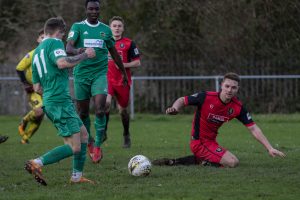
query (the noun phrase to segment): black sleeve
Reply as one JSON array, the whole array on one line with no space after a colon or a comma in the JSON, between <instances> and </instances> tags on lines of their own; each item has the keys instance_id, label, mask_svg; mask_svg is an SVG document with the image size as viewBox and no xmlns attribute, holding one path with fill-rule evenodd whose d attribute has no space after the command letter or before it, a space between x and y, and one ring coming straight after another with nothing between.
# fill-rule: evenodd
<instances>
[{"instance_id":1,"label":"black sleeve","mask_svg":"<svg viewBox=\"0 0 300 200\"><path fill-rule=\"evenodd\" d=\"M135 59L140 57L139 51L137 47L136 46L136 45L132 40L131 43L130 47L128 51L128 61L130 62Z\"/></svg>"},{"instance_id":2,"label":"black sleeve","mask_svg":"<svg viewBox=\"0 0 300 200\"><path fill-rule=\"evenodd\" d=\"M26 84L27 83L28 83L25 76L25 72L23 71L16 70L19 77L22 83Z\"/></svg>"},{"instance_id":3,"label":"black sleeve","mask_svg":"<svg viewBox=\"0 0 300 200\"><path fill-rule=\"evenodd\" d=\"M250 114L244 106L242 106L239 116L235 117L245 125L249 124L254 123Z\"/></svg>"},{"instance_id":4,"label":"black sleeve","mask_svg":"<svg viewBox=\"0 0 300 200\"><path fill-rule=\"evenodd\" d=\"M193 105L198 106L202 105L204 101L206 96L206 92L202 92L198 93L188 96L185 97L185 104L188 105Z\"/></svg>"}]
</instances>

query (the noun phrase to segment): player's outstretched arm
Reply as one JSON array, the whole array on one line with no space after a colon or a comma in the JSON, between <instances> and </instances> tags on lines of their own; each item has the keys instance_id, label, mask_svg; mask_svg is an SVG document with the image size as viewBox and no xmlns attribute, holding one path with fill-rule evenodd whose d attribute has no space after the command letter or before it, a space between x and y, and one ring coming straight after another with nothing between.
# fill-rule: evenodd
<instances>
[{"instance_id":1,"label":"player's outstretched arm","mask_svg":"<svg viewBox=\"0 0 300 200\"><path fill-rule=\"evenodd\" d=\"M170 107L166 109L166 114L173 115L174 115L178 114L181 108L185 106L184 101L184 97L182 97L178 98L173 104L172 107Z\"/></svg>"},{"instance_id":2,"label":"player's outstretched arm","mask_svg":"<svg viewBox=\"0 0 300 200\"><path fill-rule=\"evenodd\" d=\"M114 61L120 70L121 70L123 78L123 84L126 85L128 84L128 78L126 73L125 68L121 59L121 58L116 49L113 45L112 47L108 49Z\"/></svg>"},{"instance_id":3,"label":"player's outstretched arm","mask_svg":"<svg viewBox=\"0 0 300 200\"><path fill-rule=\"evenodd\" d=\"M273 157L277 156L281 157L285 157L285 154L282 152L272 147L268 140L264 135L259 127L255 124L249 127L248 128L256 140L258 140L261 144L265 145L264 146L268 151L269 155Z\"/></svg>"},{"instance_id":4,"label":"player's outstretched arm","mask_svg":"<svg viewBox=\"0 0 300 200\"><path fill-rule=\"evenodd\" d=\"M69 68L73 67L80 62L86 59L95 57L95 50L92 48L87 48L84 52L78 55L74 56L63 57L58 59L57 61L57 65L59 69Z\"/></svg>"},{"instance_id":5,"label":"player's outstretched arm","mask_svg":"<svg viewBox=\"0 0 300 200\"><path fill-rule=\"evenodd\" d=\"M71 40L67 42L66 48L66 52L69 54L73 55L77 55L82 54L85 50L85 48L75 48L75 41Z\"/></svg>"},{"instance_id":6,"label":"player's outstretched arm","mask_svg":"<svg viewBox=\"0 0 300 200\"><path fill-rule=\"evenodd\" d=\"M140 59L138 59L133 61L132 61L128 63L123 63L124 67L127 68L135 68L140 66L141 64L141 63Z\"/></svg>"}]
</instances>

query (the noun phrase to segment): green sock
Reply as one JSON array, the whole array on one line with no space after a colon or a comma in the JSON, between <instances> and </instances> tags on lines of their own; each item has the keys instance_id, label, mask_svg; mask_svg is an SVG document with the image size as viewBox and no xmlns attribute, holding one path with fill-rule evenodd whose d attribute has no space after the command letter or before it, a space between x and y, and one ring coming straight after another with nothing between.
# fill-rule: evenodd
<instances>
[{"instance_id":1,"label":"green sock","mask_svg":"<svg viewBox=\"0 0 300 200\"><path fill-rule=\"evenodd\" d=\"M95 122L95 126L96 134L95 142L94 146L99 147L100 147L103 142L103 138L105 133L106 120L106 116L104 114L104 116L100 118L101 117L96 116Z\"/></svg>"},{"instance_id":2,"label":"green sock","mask_svg":"<svg viewBox=\"0 0 300 200\"><path fill-rule=\"evenodd\" d=\"M89 138L89 142L91 139L91 133L90 129L91 123L89 115L88 117L83 118L82 121L87 130Z\"/></svg>"},{"instance_id":3,"label":"green sock","mask_svg":"<svg viewBox=\"0 0 300 200\"><path fill-rule=\"evenodd\" d=\"M51 150L45 154L40 157L40 158L42 161L43 165L47 165L50 164L55 163L65 158L72 156L73 154L72 148L68 145L61 145L63 146L59 146Z\"/></svg>"},{"instance_id":4,"label":"green sock","mask_svg":"<svg viewBox=\"0 0 300 200\"><path fill-rule=\"evenodd\" d=\"M78 153L74 154L73 161L73 172L82 172L84 167L84 164L86 159L87 143L81 143L81 151Z\"/></svg>"}]
</instances>

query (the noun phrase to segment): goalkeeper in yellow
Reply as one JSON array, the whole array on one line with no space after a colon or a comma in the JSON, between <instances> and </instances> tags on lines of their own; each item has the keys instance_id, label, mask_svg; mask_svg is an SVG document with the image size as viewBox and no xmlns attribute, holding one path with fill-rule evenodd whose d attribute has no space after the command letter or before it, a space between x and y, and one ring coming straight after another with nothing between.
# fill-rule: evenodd
<instances>
[{"instance_id":1,"label":"goalkeeper in yellow","mask_svg":"<svg viewBox=\"0 0 300 200\"><path fill-rule=\"evenodd\" d=\"M21 141L22 144L25 144L29 143L29 140L38 129L40 125L44 115L42 108L42 99L41 95L35 92L34 93L32 82L32 65L31 67L32 60L32 56L33 54L35 49L26 54L26 55L18 64L16 68L17 73L23 85L28 97L29 104L32 109L22 118L21 122L18 127L18 129L19 133L22 138ZM44 36L43 28L38 32L38 36L37 41L39 43L43 40Z\"/></svg>"}]
</instances>

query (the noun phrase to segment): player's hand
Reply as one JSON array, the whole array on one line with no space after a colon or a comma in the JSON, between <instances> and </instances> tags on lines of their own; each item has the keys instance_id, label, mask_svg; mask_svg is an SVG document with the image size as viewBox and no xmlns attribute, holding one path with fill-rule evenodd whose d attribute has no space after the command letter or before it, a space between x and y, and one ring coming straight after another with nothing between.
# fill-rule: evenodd
<instances>
[{"instance_id":1,"label":"player's hand","mask_svg":"<svg viewBox=\"0 0 300 200\"><path fill-rule=\"evenodd\" d=\"M166 114L173 115L179 114L178 113L177 109L173 107L170 107L166 109Z\"/></svg>"},{"instance_id":2,"label":"player's hand","mask_svg":"<svg viewBox=\"0 0 300 200\"><path fill-rule=\"evenodd\" d=\"M276 149L272 148L269 150L268 151L269 155L273 157L279 156L280 157L285 157L286 155L282 152Z\"/></svg>"},{"instance_id":3,"label":"player's hand","mask_svg":"<svg viewBox=\"0 0 300 200\"><path fill-rule=\"evenodd\" d=\"M24 88L27 94L34 92L33 85L28 83L25 83L24 86Z\"/></svg>"},{"instance_id":4,"label":"player's hand","mask_svg":"<svg viewBox=\"0 0 300 200\"><path fill-rule=\"evenodd\" d=\"M77 51L77 55L80 54L84 53L86 49L87 48L79 48L75 51Z\"/></svg>"},{"instance_id":5,"label":"player's hand","mask_svg":"<svg viewBox=\"0 0 300 200\"><path fill-rule=\"evenodd\" d=\"M92 58L95 57L96 54L94 49L92 48L86 48L84 52L87 54L88 58Z\"/></svg>"}]
</instances>

